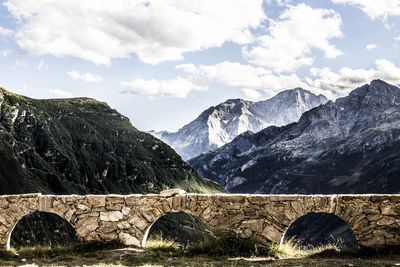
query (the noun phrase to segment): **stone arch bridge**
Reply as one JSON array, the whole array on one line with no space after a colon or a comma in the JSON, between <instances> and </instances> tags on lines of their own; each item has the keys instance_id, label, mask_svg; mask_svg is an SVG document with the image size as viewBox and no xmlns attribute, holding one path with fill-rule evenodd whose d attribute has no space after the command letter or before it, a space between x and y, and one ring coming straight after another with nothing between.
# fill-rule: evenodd
<instances>
[{"instance_id":1,"label":"stone arch bridge","mask_svg":"<svg viewBox=\"0 0 400 267\"><path fill-rule=\"evenodd\" d=\"M350 225L360 246L400 245L400 195L279 195L203 194L189 194L175 190L168 190L158 194L138 195L43 195L39 194L11 195L0 196L0 250L8 249L13 229L20 219L31 212L40 211L57 214L69 222L83 241L100 241L119 240L127 245L144 246L150 226L159 218L171 212L184 212L198 217L202 220L212 229L231 230L243 236L253 236L265 243L281 241L286 230L296 219L310 212L322 212L334 214L338 216Z\"/></svg>"}]
</instances>

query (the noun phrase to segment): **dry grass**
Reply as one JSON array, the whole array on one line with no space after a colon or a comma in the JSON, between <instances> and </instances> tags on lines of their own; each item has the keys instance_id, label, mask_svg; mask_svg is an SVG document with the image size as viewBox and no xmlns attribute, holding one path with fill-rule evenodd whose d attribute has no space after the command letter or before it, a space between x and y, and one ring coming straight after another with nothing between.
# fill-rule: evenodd
<instances>
[{"instance_id":1,"label":"dry grass","mask_svg":"<svg viewBox=\"0 0 400 267\"><path fill-rule=\"evenodd\" d=\"M169 252L173 252L178 250L179 249L178 245L174 241L163 238L164 237L160 234L152 237L146 242L146 249L152 251Z\"/></svg>"},{"instance_id":2,"label":"dry grass","mask_svg":"<svg viewBox=\"0 0 400 267\"><path fill-rule=\"evenodd\" d=\"M329 244L316 247L302 247L299 242L294 239L289 240L284 242L280 244L275 244L271 245L270 250L271 254L275 256L276 258L281 259L291 259L306 258L322 254L336 254L342 252L341 246L339 241L335 244Z\"/></svg>"},{"instance_id":3,"label":"dry grass","mask_svg":"<svg viewBox=\"0 0 400 267\"><path fill-rule=\"evenodd\" d=\"M249 254L247 250L243 250L236 248L231 238L225 238L226 242L217 242L203 251L207 254L200 254L188 255L182 251L170 252L146 250L126 247L118 248L118 244L111 244L107 245L99 244L88 244L77 247L65 248L54 248L50 249L45 247L20 249L13 252L18 254L16 255L10 252L4 252L0 253L0 266L18 266L22 265L31 266L102 266L106 267L113 266L172 266L217 267L236 266L234 267L249 266L259 267L268 265L272 267L295 266L325 267L338 266L369 266L373 267L390 266L396 266L400 263L399 248L388 251L390 253L384 256L383 251L361 251L357 253L347 254L341 250L336 246L325 246L318 248L304 249L293 241L282 244L273 246L275 256L272 254L264 257L256 256L241 256L233 258L230 256L210 256L210 250L218 250L217 246L227 246L234 247L234 252L240 251L245 254ZM323 253L330 250L335 250L335 253Z\"/></svg>"}]
</instances>

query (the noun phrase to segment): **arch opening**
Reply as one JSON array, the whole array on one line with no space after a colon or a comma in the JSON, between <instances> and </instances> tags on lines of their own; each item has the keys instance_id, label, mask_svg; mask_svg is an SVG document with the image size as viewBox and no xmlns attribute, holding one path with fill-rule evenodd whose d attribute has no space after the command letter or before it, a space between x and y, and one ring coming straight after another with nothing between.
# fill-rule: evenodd
<instances>
[{"instance_id":1,"label":"arch opening","mask_svg":"<svg viewBox=\"0 0 400 267\"><path fill-rule=\"evenodd\" d=\"M300 217L291 224L283 236L282 241L283 242L293 241L302 248L312 248L330 245L333 245L339 248L353 248L357 247L357 240L355 235L349 224L337 215L329 213L319 212L321 213L309 213Z\"/></svg>"},{"instance_id":2,"label":"arch opening","mask_svg":"<svg viewBox=\"0 0 400 267\"><path fill-rule=\"evenodd\" d=\"M69 222L57 214L46 212L35 211L26 215L19 220L11 232L9 238L7 247L17 248L39 246L53 247L56 246L69 246L79 244L80 242L79 238L75 230Z\"/></svg>"},{"instance_id":3,"label":"arch opening","mask_svg":"<svg viewBox=\"0 0 400 267\"><path fill-rule=\"evenodd\" d=\"M160 241L169 243L175 247L183 250L191 246L207 242L213 239L213 234L209 227L198 217L184 212L177 212L175 213L169 213L157 219L147 230L144 236L142 246L147 247L154 243Z\"/></svg>"}]
</instances>

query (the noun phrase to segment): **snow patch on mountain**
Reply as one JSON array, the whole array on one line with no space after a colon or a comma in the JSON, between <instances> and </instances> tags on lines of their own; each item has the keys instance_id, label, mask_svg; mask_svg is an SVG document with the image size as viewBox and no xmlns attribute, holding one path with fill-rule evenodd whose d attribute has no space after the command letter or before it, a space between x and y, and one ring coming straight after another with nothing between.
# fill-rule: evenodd
<instances>
[{"instance_id":1,"label":"snow patch on mountain","mask_svg":"<svg viewBox=\"0 0 400 267\"><path fill-rule=\"evenodd\" d=\"M243 177L234 177L234 178L229 180L229 182L228 180L224 189L228 191L232 188L236 187L242 184L247 181L247 179Z\"/></svg>"},{"instance_id":2,"label":"snow patch on mountain","mask_svg":"<svg viewBox=\"0 0 400 267\"><path fill-rule=\"evenodd\" d=\"M256 164L256 160L252 159L250 160L243 165L241 166L241 170L242 172L255 164Z\"/></svg>"}]
</instances>

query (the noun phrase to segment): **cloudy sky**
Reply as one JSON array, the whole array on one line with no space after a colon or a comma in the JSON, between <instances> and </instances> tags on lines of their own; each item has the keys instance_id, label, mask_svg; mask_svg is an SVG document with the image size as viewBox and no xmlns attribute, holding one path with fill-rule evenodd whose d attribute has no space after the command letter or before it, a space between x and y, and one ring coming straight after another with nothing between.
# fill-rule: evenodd
<instances>
[{"instance_id":1,"label":"cloudy sky","mask_svg":"<svg viewBox=\"0 0 400 267\"><path fill-rule=\"evenodd\" d=\"M48 98L82 96L93 97L106 102L130 118L133 124L141 130L175 130L192 120L205 109L231 98L242 98L254 100L265 99L283 90L300 86L333 99L347 94L350 90L375 78L383 79L394 84L400 84L400 0L313 0L307 1L281 0L97 0L1 0L0 13L0 86L14 92L37 98Z\"/></svg>"}]
</instances>

